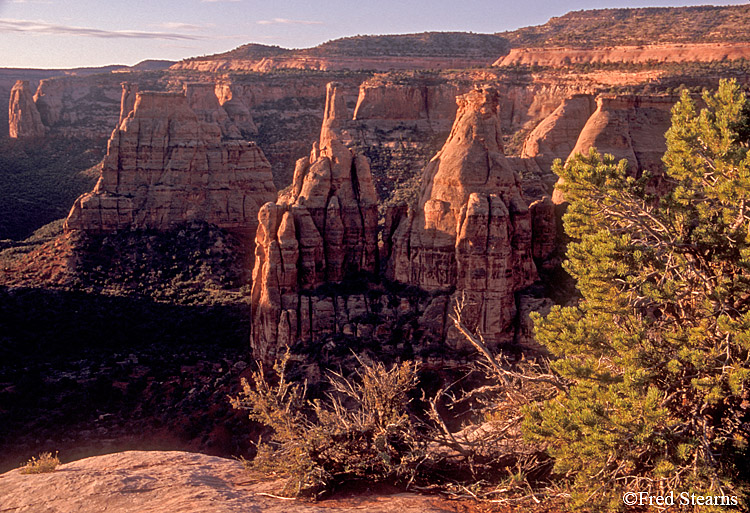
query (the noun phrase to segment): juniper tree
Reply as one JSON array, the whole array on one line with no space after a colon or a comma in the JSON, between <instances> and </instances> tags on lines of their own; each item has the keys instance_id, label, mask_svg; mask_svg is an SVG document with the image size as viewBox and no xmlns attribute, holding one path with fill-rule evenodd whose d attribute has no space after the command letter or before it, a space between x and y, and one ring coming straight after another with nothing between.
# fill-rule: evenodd
<instances>
[{"instance_id":1,"label":"juniper tree","mask_svg":"<svg viewBox=\"0 0 750 513\"><path fill-rule=\"evenodd\" d=\"M552 352L554 370L575 383L568 392L527 411L524 425L527 438L545 443L559 473L567 477L574 502L594 508L620 509L622 493L627 490L742 496L746 479L742 467L749 437L750 325L750 104L735 81L722 81L716 94L704 93L701 111L686 91L672 111L672 125L667 133L666 172L658 196L651 191L653 180L628 176L626 163L595 151L572 158L563 166L557 161L555 171L565 180L561 187L569 204L563 223L570 238L565 268L576 281L581 298L576 306L555 307L546 318L535 317L536 337Z\"/></svg>"}]
</instances>

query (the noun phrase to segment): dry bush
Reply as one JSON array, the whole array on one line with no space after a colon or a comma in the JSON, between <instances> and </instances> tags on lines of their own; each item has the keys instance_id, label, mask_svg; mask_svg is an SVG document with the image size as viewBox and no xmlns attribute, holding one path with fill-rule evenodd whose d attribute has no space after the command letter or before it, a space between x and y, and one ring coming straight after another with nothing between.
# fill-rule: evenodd
<instances>
[{"instance_id":1,"label":"dry bush","mask_svg":"<svg viewBox=\"0 0 750 513\"><path fill-rule=\"evenodd\" d=\"M395 480L409 480L424 457L424 445L417 433L417 426L407 411L410 393L416 386L418 369L414 363L406 362L388 369L381 363L364 364L351 379L332 372L329 380L331 389L324 401L306 399L306 385L287 382L286 373L289 351L275 363L273 375L266 378L262 366L252 376L252 384L243 379L241 394L232 399L232 406L249 410L250 418L272 428L274 432L272 441L258 444L258 453L252 466L258 470L286 475L288 480L282 493L288 496L318 497L338 484L351 479L366 478L372 481Z\"/></svg>"},{"instance_id":2,"label":"dry bush","mask_svg":"<svg viewBox=\"0 0 750 513\"><path fill-rule=\"evenodd\" d=\"M61 463L57 451L53 456L51 452L44 452L39 454L39 458L33 457L19 470L23 474L36 474L53 472Z\"/></svg>"}]
</instances>

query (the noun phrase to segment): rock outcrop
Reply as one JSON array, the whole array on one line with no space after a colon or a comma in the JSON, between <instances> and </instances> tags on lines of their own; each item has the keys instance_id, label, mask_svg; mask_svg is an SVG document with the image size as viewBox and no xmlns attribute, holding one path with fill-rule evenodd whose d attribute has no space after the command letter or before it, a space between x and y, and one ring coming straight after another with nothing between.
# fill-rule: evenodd
<instances>
[{"instance_id":1,"label":"rock outcrop","mask_svg":"<svg viewBox=\"0 0 750 513\"><path fill-rule=\"evenodd\" d=\"M552 113L536 126L526 139L522 148L521 157L533 159L543 171L549 171L555 158L566 159L573 149L580 133L596 107L593 95L579 94L566 99Z\"/></svg>"},{"instance_id":2,"label":"rock outcrop","mask_svg":"<svg viewBox=\"0 0 750 513\"><path fill-rule=\"evenodd\" d=\"M0 475L0 503L6 513L43 513L103 512L118 513L241 513L248 512L281 513L292 511L299 513L353 513L357 512L384 513L395 511L402 513L453 513L470 511L467 505L434 497L405 493L393 495L363 496L327 500L323 505L300 501L280 500L269 495L281 488L282 483L277 481L257 482L249 478L240 461L194 453L171 451L128 451L87 458L61 465L52 473L25 475L15 470Z\"/></svg>"},{"instance_id":3,"label":"rock outcrop","mask_svg":"<svg viewBox=\"0 0 750 513\"><path fill-rule=\"evenodd\" d=\"M90 76L67 76L41 80L34 95L34 99L44 125L49 128L51 134L69 137L100 138L109 133L118 122L123 98L123 75L115 73ZM141 88L154 81L136 80ZM132 95L128 101L131 107L133 99Z\"/></svg>"},{"instance_id":4,"label":"rock outcrop","mask_svg":"<svg viewBox=\"0 0 750 513\"><path fill-rule=\"evenodd\" d=\"M20 80L15 83L10 94L8 115L9 123L9 136L12 138L19 138L38 137L43 136L46 132L46 128L43 124L31 92L29 82L24 80Z\"/></svg>"},{"instance_id":5,"label":"rock outcrop","mask_svg":"<svg viewBox=\"0 0 750 513\"><path fill-rule=\"evenodd\" d=\"M298 160L290 190L275 203L266 203L260 210L256 242L256 259L253 274L252 299L252 345L256 358L271 362L278 347L300 340L309 342L337 330L334 320L336 308L332 299L311 302L310 296L300 294L326 283L340 282L348 276L364 272L376 272L378 268L377 225L377 199L367 159L352 152L338 138L338 116L346 116L346 107L335 83L327 87L326 113L319 142L315 144L309 157Z\"/></svg>"},{"instance_id":6,"label":"rock outcrop","mask_svg":"<svg viewBox=\"0 0 750 513\"><path fill-rule=\"evenodd\" d=\"M515 293L536 280L536 270L532 257L532 223L528 205L522 200L519 178L502 152L500 121L498 115L498 97L495 90L473 90L457 98L458 112L451 133L442 149L424 169L422 189L418 205L398 225L392 234L390 273L395 280L431 291L452 292L451 301L465 299L464 318L468 324L481 330L487 340L496 343L506 340L516 314ZM444 296L425 312L425 316L442 313L444 327L447 303ZM455 340L456 334L449 330L448 338Z\"/></svg>"},{"instance_id":7,"label":"rock outcrop","mask_svg":"<svg viewBox=\"0 0 750 513\"><path fill-rule=\"evenodd\" d=\"M254 233L260 206L276 197L269 164L258 146L253 143L236 140L222 140L222 131L217 123L203 121L190 107L186 95L181 93L138 92L134 108L112 134L98 183L93 191L77 199L66 221L66 229L100 233L128 229L147 229L166 230L186 222L201 221L246 234Z\"/></svg>"},{"instance_id":8,"label":"rock outcrop","mask_svg":"<svg viewBox=\"0 0 750 513\"><path fill-rule=\"evenodd\" d=\"M610 154L619 159L627 159L630 174L638 175L647 170L655 177L654 186L658 188L659 177L663 174L662 157L666 150L665 134L671 123L671 108L677 101L678 97L667 95L620 95L602 94L595 99L597 107L584 126L570 155L588 152L593 146L602 154ZM555 190L552 199L557 205L565 202L560 190Z\"/></svg>"}]
</instances>

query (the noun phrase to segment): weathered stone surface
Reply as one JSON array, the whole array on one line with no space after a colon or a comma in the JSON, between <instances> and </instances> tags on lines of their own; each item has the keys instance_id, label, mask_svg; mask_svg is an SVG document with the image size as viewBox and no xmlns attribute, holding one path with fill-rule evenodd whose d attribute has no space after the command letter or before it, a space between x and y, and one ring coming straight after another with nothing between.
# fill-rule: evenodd
<instances>
[{"instance_id":1,"label":"weathered stone surface","mask_svg":"<svg viewBox=\"0 0 750 513\"><path fill-rule=\"evenodd\" d=\"M189 82L184 84L184 90L190 107L201 122L217 124L221 129L221 133L224 138L240 139L241 135L240 131L230 119L226 111L220 104L215 92L215 84L212 82Z\"/></svg>"},{"instance_id":2,"label":"weathered stone surface","mask_svg":"<svg viewBox=\"0 0 750 513\"><path fill-rule=\"evenodd\" d=\"M0 475L0 503L6 513L63 513L86 512L137 513L242 513L248 512L283 513L291 511L302 513L352 513L357 512L386 513L396 510L402 513L441 513L468 511L464 505L431 497L408 494L351 497L326 501L318 504L301 501L282 500L269 496L280 488L281 482L258 482L250 479L241 462L202 454L172 451L128 451L83 459L59 466L53 473L25 475L16 470Z\"/></svg>"},{"instance_id":3,"label":"weathered stone surface","mask_svg":"<svg viewBox=\"0 0 750 513\"><path fill-rule=\"evenodd\" d=\"M473 90L457 98L458 113L450 135L442 149L425 168L419 204L393 232L389 273L394 279L432 291L447 291L455 289L453 299L465 298L464 317L469 324L480 329L487 339L494 342L505 338L516 313L514 293L536 280L536 270L531 254L531 214L522 198L518 176L502 153L500 122L498 115L498 98L495 90Z\"/></svg>"},{"instance_id":4,"label":"weathered stone surface","mask_svg":"<svg viewBox=\"0 0 750 513\"><path fill-rule=\"evenodd\" d=\"M121 84L122 88L122 94L120 106L120 114L117 126L119 127L124 119L133 111L135 105L136 95L138 91L138 85L133 83L124 82Z\"/></svg>"},{"instance_id":5,"label":"weathered stone surface","mask_svg":"<svg viewBox=\"0 0 750 513\"><path fill-rule=\"evenodd\" d=\"M123 85L122 87L123 75L113 73L93 76L65 76L42 80L37 88L34 98L43 123L49 129L51 134L74 137L99 138L106 135L118 124L119 114L122 109ZM128 100L128 104L135 100L131 95ZM143 88L144 84L138 79L139 85Z\"/></svg>"},{"instance_id":6,"label":"weathered stone surface","mask_svg":"<svg viewBox=\"0 0 750 513\"><path fill-rule=\"evenodd\" d=\"M514 48L506 55L495 61L494 66L535 65L541 66L562 67L574 64L608 62L646 63L651 62L704 62L743 59L750 57L750 44L743 42L728 42L724 43L672 43L632 46L612 46L601 48L584 49L559 47L555 48Z\"/></svg>"},{"instance_id":7,"label":"weathered stone surface","mask_svg":"<svg viewBox=\"0 0 750 513\"><path fill-rule=\"evenodd\" d=\"M110 139L100 178L93 192L84 195L77 199L66 221L67 229L103 232L134 228L165 230L186 222L201 221L247 234L254 233L260 205L276 197L269 165L262 152L255 144L236 140L222 140L220 127L215 123L203 122L190 107L184 93L139 92L136 96L134 109L113 133Z\"/></svg>"},{"instance_id":8,"label":"weathered stone surface","mask_svg":"<svg viewBox=\"0 0 750 513\"><path fill-rule=\"evenodd\" d=\"M261 208L256 239L256 260L253 275L252 303L253 307L252 344L256 357L271 361L280 346L300 339L308 341L316 337L323 337L337 330L337 309L330 297L304 301L300 293L326 283L340 282L347 276L361 272L376 272L378 267L377 226L377 199L367 159L352 152L338 138L339 119L346 116L346 109L336 83L327 86L326 114L321 131L320 143L314 145L309 158L298 159L292 186L276 203L267 203Z\"/></svg>"},{"instance_id":9,"label":"weathered stone surface","mask_svg":"<svg viewBox=\"0 0 750 513\"><path fill-rule=\"evenodd\" d=\"M9 137L14 138L40 137L46 133L46 129L42 122L40 115L33 98L28 81L20 80L15 83L10 94L8 115L9 123Z\"/></svg>"},{"instance_id":10,"label":"weathered stone surface","mask_svg":"<svg viewBox=\"0 0 750 513\"><path fill-rule=\"evenodd\" d=\"M657 177L663 174L662 157L666 150L665 134L671 123L671 108L679 99L669 95L599 95L596 99L597 108L585 124L570 155L588 152L593 146L602 154L610 154L619 159L627 159L630 172L635 175L647 171ZM564 199L560 190L555 190L551 200L557 204L563 203Z\"/></svg>"},{"instance_id":11,"label":"weathered stone surface","mask_svg":"<svg viewBox=\"0 0 750 513\"><path fill-rule=\"evenodd\" d=\"M532 225L532 254L535 261L538 264L547 260L556 248L557 240L557 229L556 208L549 196L544 196L543 198L532 203L529 207L531 213Z\"/></svg>"},{"instance_id":12,"label":"weathered stone surface","mask_svg":"<svg viewBox=\"0 0 750 513\"><path fill-rule=\"evenodd\" d=\"M216 85L215 92L219 102L231 120L243 134L251 135L257 133L258 129L253 119L250 107L243 98L241 94L237 94L236 90L238 87L230 82L225 82L219 81Z\"/></svg>"},{"instance_id":13,"label":"weathered stone surface","mask_svg":"<svg viewBox=\"0 0 750 513\"><path fill-rule=\"evenodd\" d=\"M581 131L595 109L595 103L593 95L581 94L566 99L530 133L524 143L521 156L534 159L543 171L547 171L551 169L552 164L555 159L566 159L573 149Z\"/></svg>"}]
</instances>

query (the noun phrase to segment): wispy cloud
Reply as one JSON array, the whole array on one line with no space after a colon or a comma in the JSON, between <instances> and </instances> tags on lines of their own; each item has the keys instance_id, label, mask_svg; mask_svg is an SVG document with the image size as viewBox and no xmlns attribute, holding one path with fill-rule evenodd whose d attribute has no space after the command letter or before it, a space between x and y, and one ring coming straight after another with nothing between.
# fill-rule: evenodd
<instances>
[{"instance_id":1,"label":"wispy cloud","mask_svg":"<svg viewBox=\"0 0 750 513\"><path fill-rule=\"evenodd\" d=\"M179 22L165 22L161 23L152 25L153 26L158 27L165 30L184 31L202 31L215 26L214 24L201 25Z\"/></svg>"},{"instance_id":2,"label":"wispy cloud","mask_svg":"<svg viewBox=\"0 0 750 513\"><path fill-rule=\"evenodd\" d=\"M242 0L201 0L202 3L211 3L230 2L239 2Z\"/></svg>"},{"instance_id":3,"label":"wispy cloud","mask_svg":"<svg viewBox=\"0 0 750 513\"><path fill-rule=\"evenodd\" d=\"M83 36L101 38L156 39L177 40L196 40L203 39L202 36L186 34L175 32L157 32L122 30L107 30L85 27L55 24L43 21L21 20L16 19L0 18L0 31L35 33L40 34L60 35Z\"/></svg>"},{"instance_id":4,"label":"wispy cloud","mask_svg":"<svg viewBox=\"0 0 750 513\"><path fill-rule=\"evenodd\" d=\"M266 25L280 24L293 25L321 25L324 23L321 21L296 20L281 18L274 18L270 20L261 20L257 21L257 24Z\"/></svg>"},{"instance_id":5,"label":"wispy cloud","mask_svg":"<svg viewBox=\"0 0 750 513\"><path fill-rule=\"evenodd\" d=\"M10 3L19 4L50 4L54 3L50 0L10 0L9 4Z\"/></svg>"}]
</instances>

